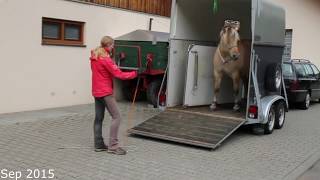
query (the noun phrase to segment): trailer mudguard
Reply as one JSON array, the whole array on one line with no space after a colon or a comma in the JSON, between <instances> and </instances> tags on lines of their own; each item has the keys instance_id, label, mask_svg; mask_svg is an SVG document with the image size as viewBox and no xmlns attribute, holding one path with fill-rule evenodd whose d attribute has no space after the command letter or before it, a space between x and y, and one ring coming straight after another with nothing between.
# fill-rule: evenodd
<instances>
[{"instance_id":1,"label":"trailer mudguard","mask_svg":"<svg viewBox=\"0 0 320 180\"><path fill-rule=\"evenodd\" d=\"M271 107L274 103L278 101L282 101L286 102L284 97L279 95L273 95L269 96L266 96L261 99L261 109L260 113L261 111L259 118L262 124L266 124L268 120L268 113Z\"/></svg>"}]
</instances>

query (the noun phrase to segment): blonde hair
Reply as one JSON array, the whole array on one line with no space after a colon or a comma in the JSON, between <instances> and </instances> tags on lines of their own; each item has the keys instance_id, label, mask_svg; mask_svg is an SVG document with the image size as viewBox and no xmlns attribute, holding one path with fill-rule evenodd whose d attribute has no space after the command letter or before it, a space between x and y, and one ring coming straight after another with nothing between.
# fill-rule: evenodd
<instances>
[{"instance_id":1,"label":"blonde hair","mask_svg":"<svg viewBox=\"0 0 320 180\"><path fill-rule=\"evenodd\" d=\"M100 57L106 57L108 55L105 49L107 47L109 47L114 44L114 39L109 36L105 36L101 39L100 44L100 46L99 46L93 50L93 54L94 52L95 56Z\"/></svg>"}]
</instances>

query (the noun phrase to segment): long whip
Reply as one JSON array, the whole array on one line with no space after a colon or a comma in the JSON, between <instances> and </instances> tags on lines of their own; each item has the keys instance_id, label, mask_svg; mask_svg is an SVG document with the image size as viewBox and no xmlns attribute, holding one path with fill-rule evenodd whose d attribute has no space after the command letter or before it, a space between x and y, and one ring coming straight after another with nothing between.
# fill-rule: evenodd
<instances>
[{"instance_id":1,"label":"long whip","mask_svg":"<svg viewBox=\"0 0 320 180\"><path fill-rule=\"evenodd\" d=\"M132 127L134 115L135 107L135 103L137 94L139 87L141 77L138 77L137 83L136 86L134 93L133 99L131 104L130 107L127 118L127 127L124 138L124 147L128 147L129 142L127 141L129 140L128 137L129 135L128 130Z\"/></svg>"}]
</instances>

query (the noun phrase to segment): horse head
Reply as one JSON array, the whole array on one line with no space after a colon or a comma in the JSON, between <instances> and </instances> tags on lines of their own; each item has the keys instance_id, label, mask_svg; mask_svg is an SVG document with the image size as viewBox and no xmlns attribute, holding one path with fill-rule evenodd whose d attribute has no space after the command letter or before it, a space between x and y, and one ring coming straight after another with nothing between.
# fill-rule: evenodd
<instances>
[{"instance_id":1,"label":"horse head","mask_svg":"<svg viewBox=\"0 0 320 180\"><path fill-rule=\"evenodd\" d=\"M221 52L219 53L223 54L231 60L238 60L240 56L239 44L240 40L239 30L240 28L240 22L238 21L225 20L225 24L220 33L220 45L219 43L220 50Z\"/></svg>"}]
</instances>

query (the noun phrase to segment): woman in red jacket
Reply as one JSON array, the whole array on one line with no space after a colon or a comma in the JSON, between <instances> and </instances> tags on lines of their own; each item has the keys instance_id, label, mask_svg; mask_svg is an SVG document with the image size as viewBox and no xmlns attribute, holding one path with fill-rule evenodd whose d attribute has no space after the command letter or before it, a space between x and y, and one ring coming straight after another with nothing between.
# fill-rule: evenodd
<instances>
[{"instance_id":1,"label":"woman in red jacket","mask_svg":"<svg viewBox=\"0 0 320 180\"><path fill-rule=\"evenodd\" d=\"M118 146L118 133L121 119L120 115L115 99L113 95L113 78L115 77L123 80L128 79L132 79L138 76L136 71L128 72L122 72L113 61L111 57L111 53L114 45L114 41L110 36L106 36L101 39L101 44L102 45L91 51L91 56L90 58L92 74L92 94L95 100L95 110L94 133L94 137L95 151L99 152L101 151L105 151L119 155L125 155L126 151ZM108 148L104 143L102 135L102 124L104 117L105 112L105 108L107 109L112 118L110 130Z\"/></svg>"}]
</instances>

